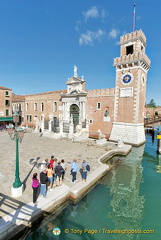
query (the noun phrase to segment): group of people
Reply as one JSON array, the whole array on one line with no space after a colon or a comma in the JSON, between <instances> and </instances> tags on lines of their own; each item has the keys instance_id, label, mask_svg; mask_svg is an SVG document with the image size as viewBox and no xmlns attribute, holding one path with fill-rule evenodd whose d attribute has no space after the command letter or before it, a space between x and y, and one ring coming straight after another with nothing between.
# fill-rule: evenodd
<instances>
[{"instance_id":1,"label":"group of people","mask_svg":"<svg viewBox=\"0 0 161 240\"><path fill-rule=\"evenodd\" d=\"M67 168L65 162L63 158L61 161L57 161L57 159L53 157L52 155L50 160L46 159L42 163L40 167L40 182L38 179L38 174L36 173L34 173L32 178L33 198L33 203L37 203L37 200L39 192L39 185L40 187L40 194L44 197L46 197L47 189L51 191L53 190L52 188L55 180L56 182L56 186L58 187L62 185L62 181L64 180L65 173ZM87 165L89 166L87 162L84 160L83 160L81 168L79 170L77 163L77 161L78 160L74 159L71 165L71 169L72 181L74 183L76 183L77 179L77 172L80 171L82 177L82 181L86 181L87 175Z\"/></svg>"},{"instance_id":2,"label":"group of people","mask_svg":"<svg viewBox=\"0 0 161 240\"><path fill-rule=\"evenodd\" d=\"M73 182L75 183L77 181L76 176L77 176L77 172L80 171L82 177L82 181L86 181L87 176L87 172L90 170L87 169L87 165L89 166L87 162L84 160L83 160L81 168L79 169L77 164L77 160L75 158L72 163L71 169L72 181Z\"/></svg>"}]
</instances>

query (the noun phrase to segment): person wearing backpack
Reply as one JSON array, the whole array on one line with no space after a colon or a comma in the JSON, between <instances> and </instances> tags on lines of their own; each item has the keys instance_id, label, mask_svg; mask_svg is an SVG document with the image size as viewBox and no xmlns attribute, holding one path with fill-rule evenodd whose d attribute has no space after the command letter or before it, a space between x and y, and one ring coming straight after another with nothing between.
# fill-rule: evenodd
<instances>
[{"instance_id":1,"label":"person wearing backpack","mask_svg":"<svg viewBox=\"0 0 161 240\"><path fill-rule=\"evenodd\" d=\"M87 167L88 163L84 160L83 159L82 166L82 172L81 173L82 177L82 181L85 181L86 183L87 175Z\"/></svg>"}]
</instances>

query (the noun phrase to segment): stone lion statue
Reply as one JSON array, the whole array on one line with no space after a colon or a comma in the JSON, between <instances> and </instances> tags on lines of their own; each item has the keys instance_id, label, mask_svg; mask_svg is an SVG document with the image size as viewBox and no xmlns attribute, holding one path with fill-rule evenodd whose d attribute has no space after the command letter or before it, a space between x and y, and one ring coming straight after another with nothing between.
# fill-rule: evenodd
<instances>
[{"instance_id":1,"label":"stone lion statue","mask_svg":"<svg viewBox=\"0 0 161 240\"><path fill-rule=\"evenodd\" d=\"M100 129L98 129L98 136L99 140L104 139L105 139L105 135L102 133Z\"/></svg>"},{"instance_id":2,"label":"stone lion statue","mask_svg":"<svg viewBox=\"0 0 161 240\"><path fill-rule=\"evenodd\" d=\"M75 136L78 137L89 132L87 130L86 128L82 128L82 126L81 125L77 125L76 127L76 131Z\"/></svg>"}]
</instances>

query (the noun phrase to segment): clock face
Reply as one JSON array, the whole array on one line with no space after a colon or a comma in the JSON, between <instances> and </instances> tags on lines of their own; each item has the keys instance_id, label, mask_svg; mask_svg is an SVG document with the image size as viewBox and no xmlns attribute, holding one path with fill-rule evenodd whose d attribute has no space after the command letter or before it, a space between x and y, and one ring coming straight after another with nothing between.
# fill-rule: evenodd
<instances>
[{"instance_id":1,"label":"clock face","mask_svg":"<svg viewBox=\"0 0 161 240\"><path fill-rule=\"evenodd\" d=\"M125 74L122 78L121 80L124 85L129 84L132 82L132 78L133 79L131 74Z\"/></svg>"}]
</instances>

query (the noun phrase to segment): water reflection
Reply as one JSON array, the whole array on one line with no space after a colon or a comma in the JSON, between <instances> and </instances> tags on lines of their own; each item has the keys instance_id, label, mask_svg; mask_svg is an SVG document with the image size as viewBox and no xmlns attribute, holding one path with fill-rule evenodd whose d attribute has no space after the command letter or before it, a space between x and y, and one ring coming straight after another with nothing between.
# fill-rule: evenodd
<instances>
[{"instance_id":1,"label":"water reflection","mask_svg":"<svg viewBox=\"0 0 161 240\"><path fill-rule=\"evenodd\" d=\"M151 135L146 135L146 140L145 152L144 150L144 146L137 148L133 148L131 153L125 157L118 157L112 158L116 167L103 178L98 185L87 194L78 204L74 205L70 204L61 212L51 216L49 216L36 226L35 227L35 231L26 239L31 240L50 240L48 239L57 240L128 240L150 240L152 239L157 240L161 239L161 230L160 226L161 218L161 210L160 206L161 192L160 188L161 180L160 168L161 164L161 155L158 155L156 151L156 137L153 145ZM147 229L151 229L155 231L155 234L128 234L124 235L120 234L104 234L102 230L97 234L73 232L76 230L82 231L85 229L96 230L105 229L114 230ZM58 237L53 234L53 228L61 228L61 233ZM69 233L65 233L65 229L69 229Z\"/></svg>"},{"instance_id":2,"label":"water reflection","mask_svg":"<svg viewBox=\"0 0 161 240\"><path fill-rule=\"evenodd\" d=\"M157 154L157 158L156 171L159 173L161 173L161 154Z\"/></svg>"},{"instance_id":3,"label":"water reflection","mask_svg":"<svg viewBox=\"0 0 161 240\"><path fill-rule=\"evenodd\" d=\"M135 229L141 229L141 225L140 223L143 217L144 213L144 203L145 199L143 195L141 195L140 190L140 185L142 178L142 170L143 172L142 163L144 149L144 145L138 148L134 148L130 154L125 158L121 166L112 170L112 174L111 181L107 181L107 185L110 189L110 193L112 197L110 204L111 210L109 213L108 217L111 218L114 223L116 229L122 230L128 229L126 230ZM113 235L113 239L130 239L136 239L136 234L124 235L117 234ZM138 234L137 239L140 239Z\"/></svg>"}]
</instances>

